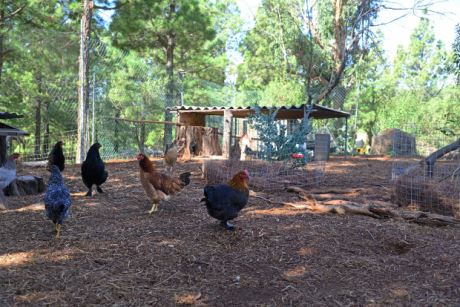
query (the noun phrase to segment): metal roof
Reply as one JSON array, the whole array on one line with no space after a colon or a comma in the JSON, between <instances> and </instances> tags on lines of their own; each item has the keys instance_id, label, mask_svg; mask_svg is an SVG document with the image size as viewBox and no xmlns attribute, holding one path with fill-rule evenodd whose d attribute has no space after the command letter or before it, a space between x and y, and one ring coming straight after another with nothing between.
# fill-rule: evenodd
<instances>
[{"instance_id":1,"label":"metal roof","mask_svg":"<svg viewBox=\"0 0 460 307\"><path fill-rule=\"evenodd\" d=\"M20 115L15 113L4 112L0 112L0 119L9 119L22 118L23 116L24 115Z\"/></svg>"},{"instance_id":2,"label":"metal roof","mask_svg":"<svg viewBox=\"0 0 460 307\"><path fill-rule=\"evenodd\" d=\"M19 136L28 135L28 133L12 126L10 126L0 122L0 136Z\"/></svg>"},{"instance_id":3,"label":"metal roof","mask_svg":"<svg viewBox=\"0 0 460 307\"><path fill-rule=\"evenodd\" d=\"M276 117L278 119L294 119L303 118L303 113L305 105L301 105L299 106L292 106L270 107L265 106L261 107L254 106L242 107L206 106L201 107L199 106L180 106L167 108L167 110L171 112L188 113L199 113L207 115L218 115L223 116L225 110L231 110L234 117L244 118L254 113L258 107L262 111L279 110ZM323 119L330 118L342 118L351 116L348 112L333 109L315 104L313 104L313 109L310 115L313 118Z\"/></svg>"}]
</instances>

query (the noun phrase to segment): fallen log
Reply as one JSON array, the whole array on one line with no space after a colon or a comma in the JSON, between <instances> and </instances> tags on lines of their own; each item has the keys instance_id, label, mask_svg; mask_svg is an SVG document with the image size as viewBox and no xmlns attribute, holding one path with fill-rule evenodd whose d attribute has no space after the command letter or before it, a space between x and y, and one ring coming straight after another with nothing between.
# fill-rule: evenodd
<instances>
[{"instance_id":1,"label":"fallen log","mask_svg":"<svg viewBox=\"0 0 460 307\"><path fill-rule=\"evenodd\" d=\"M450 216L418 211L404 211L391 208L386 208L380 205L374 204L361 204L346 200L340 200L336 199L326 200L322 202L318 202L313 195L309 194L306 190L295 186L291 186L286 189L290 192L295 192L299 194L299 197L308 202L305 208L318 213L350 214L367 216L378 219L389 219L387 218L401 219L410 222L422 225L439 227L443 226L460 227L460 220Z\"/></svg>"}]
</instances>

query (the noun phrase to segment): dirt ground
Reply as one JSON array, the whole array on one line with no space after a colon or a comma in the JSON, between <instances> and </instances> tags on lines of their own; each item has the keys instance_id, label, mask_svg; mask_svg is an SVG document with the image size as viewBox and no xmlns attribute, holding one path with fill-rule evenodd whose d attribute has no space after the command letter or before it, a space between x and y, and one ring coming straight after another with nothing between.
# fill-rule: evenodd
<instances>
[{"instance_id":1,"label":"dirt ground","mask_svg":"<svg viewBox=\"0 0 460 307\"><path fill-rule=\"evenodd\" d=\"M185 304L207 306L264 306L313 305L318 306L351 305L368 306L391 305L460 305L460 229L438 228L417 225L403 221L375 219L363 216L321 214L273 204L254 197L235 222L236 230L232 232L222 229L217 222L208 216L203 205L199 204L204 183L198 174L199 161L181 164L178 171L188 170L196 173L190 186L172 200L173 205L163 205L156 214L147 215L150 205L139 183L137 162L129 161L108 163L109 181L104 185L105 193L87 199L78 166L68 166L63 174L73 197L72 213L63 228L62 239L53 238L53 224L44 217L43 195L9 198L9 209L0 213L0 306L27 305L88 306L92 305L141 306L149 305L168 306ZM328 164L325 184L309 189L316 193L341 193L358 202L389 201L391 192L389 181L392 160L383 158L333 158ZM285 192L263 194L271 200L301 201L295 194ZM43 168L23 168L19 173L49 176Z\"/></svg>"}]
</instances>

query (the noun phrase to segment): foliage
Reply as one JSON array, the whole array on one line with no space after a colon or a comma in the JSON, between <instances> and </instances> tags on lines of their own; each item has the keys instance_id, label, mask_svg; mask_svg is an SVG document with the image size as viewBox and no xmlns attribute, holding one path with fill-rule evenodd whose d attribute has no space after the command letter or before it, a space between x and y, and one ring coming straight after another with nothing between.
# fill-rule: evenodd
<instances>
[{"instance_id":1,"label":"foliage","mask_svg":"<svg viewBox=\"0 0 460 307\"><path fill-rule=\"evenodd\" d=\"M249 117L249 123L257 132L258 137L261 141L262 147L261 145L260 151L263 159L281 161L289 159L290 155L293 153L298 152L302 145L306 143L307 135L312 131L311 123L309 117L313 106L306 107L304 119L293 129L288 129L287 125L280 122L276 118L279 109L271 109L266 113L262 111L260 107L257 107L255 113ZM305 148L303 153L306 156Z\"/></svg>"}]
</instances>

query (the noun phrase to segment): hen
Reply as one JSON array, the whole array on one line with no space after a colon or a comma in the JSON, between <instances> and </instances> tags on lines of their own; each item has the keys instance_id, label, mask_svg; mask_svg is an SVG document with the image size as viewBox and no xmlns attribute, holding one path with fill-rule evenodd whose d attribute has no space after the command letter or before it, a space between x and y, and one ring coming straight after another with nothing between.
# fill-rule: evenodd
<instances>
[{"instance_id":1,"label":"hen","mask_svg":"<svg viewBox=\"0 0 460 307\"><path fill-rule=\"evenodd\" d=\"M140 170L140 179L145 192L152 202L152 207L149 213L151 213L158 210L158 204L163 200L167 201L170 197L170 196L178 192L190 183L190 172L186 172L179 175L179 177L172 177L157 171L151 161L143 153L139 153L136 157L139 162Z\"/></svg>"},{"instance_id":2,"label":"hen","mask_svg":"<svg viewBox=\"0 0 460 307\"><path fill-rule=\"evenodd\" d=\"M63 148L64 142L62 141L58 141L54 146L52 150L49 155L48 159L47 170L51 172L52 166L53 165L57 165L61 173L64 170L65 166L65 158L63 152Z\"/></svg>"},{"instance_id":3,"label":"hen","mask_svg":"<svg viewBox=\"0 0 460 307\"><path fill-rule=\"evenodd\" d=\"M5 208L6 202L6 201L3 190L12 182L15 180L16 176L16 161L19 157L20 155L16 153L15 153L10 156L6 162L0 169L0 200L1 202L0 206L4 208Z\"/></svg>"},{"instance_id":4,"label":"hen","mask_svg":"<svg viewBox=\"0 0 460 307\"><path fill-rule=\"evenodd\" d=\"M86 159L81 165L82 177L84 183L88 189L86 196L92 196L92 186L96 184L97 191L100 193L104 193L100 186L105 183L108 177L108 173L105 169L105 165L100 156L99 150L102 146L97 142L91 146L87 154Z\"/></svg>"},{"instance_id":5,"label":"hen","mask_svg":"<svg viewBox=\"0 0 460 307\"><path fill-rule=\"evenodd\" d=\"M71 197L69 191L64 184L62 176L58 166L52 164L51 169L51 173L44 199L46 214L48 218L52 220L55 225L56 238L60 238L61 226L64 220L68 217L69 213L69 209L71 205Z\"/></svg>"},{"instance_id":6,"label":"hen","mask_svg":"<svg viewBox=\"0 0 460 307\"><path fill-rule=\"evenodd\" d=\"M164 155L164 163L168 172L171 172L173 168L177 161L178 153L178 149L176 143L177 142L173 142L169 148L168 147Z\"/></svg>"},{"instance_id":7,"label":"hen","mask_svg":"<svg viewBox=\"0 0 460 307\"><path fill-rule=\"evenodd\" d=\"M224 227L229 230L233 230L234 226L230 223L228 221L237 217L239 212L247 205L249 196L249 189L248 185L249 179L249 174L247 170L238 172L227 184L206 185L204 189L204 198L200 201L204 201L210 216L219 220Z\"/></svg>"}]
</instances>

